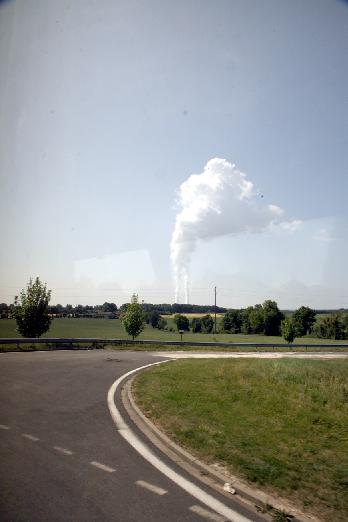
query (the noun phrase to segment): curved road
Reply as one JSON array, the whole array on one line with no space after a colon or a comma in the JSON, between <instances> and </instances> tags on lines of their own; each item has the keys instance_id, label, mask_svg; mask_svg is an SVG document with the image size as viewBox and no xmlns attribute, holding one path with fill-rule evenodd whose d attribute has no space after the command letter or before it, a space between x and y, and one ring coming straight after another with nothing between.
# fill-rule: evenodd
<instances>
[{"instance_id":1,"label":"curved road","mask_svg":"<svg viewBox=\"0 0 348 522\"><path fill-rule=\"evenodd\" d=\"M127 372L141 366L161 360L158 356L140 352L92 351L66 352L9 353L0 355L0 521L5 522L122 521L142 521L191 522L209 520L220 522L226 519L209 509L153 467L134 450L119 434L110 415L107 403L108 390L115 380ZM236 512L235 520L261 521L265 519L248 509L235 497L228 499L210 491L199 483L199 487ZM150 448L169 466L191 482L196 482L155 449ZM117 395L116 404L137 436L143 438L126 414Z\"/></svg>"}]
</instances>

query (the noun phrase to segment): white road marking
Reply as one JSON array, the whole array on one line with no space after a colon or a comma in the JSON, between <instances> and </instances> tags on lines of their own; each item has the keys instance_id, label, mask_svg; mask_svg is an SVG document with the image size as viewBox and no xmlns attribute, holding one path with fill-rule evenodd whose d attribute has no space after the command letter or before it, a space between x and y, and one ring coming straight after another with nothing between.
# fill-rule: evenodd
<instances>
[{"instance_id":1,"label":"white road marking","mask_svg":"<svg viewBox=\"0 0 348 522\"><path fill-rule=\"evenodd\" d=\"M136 485L144 488L158 495L164 495L169 492L168 491L161 488L145 481L139 480L135 482Z\"/></svg>"},{"instance_id":2,"label":"white road marking","mask_svg":"<svg viewBox=\"0 0 348 522\"><path fill-rule=\"evenodd\" d=\"M152 352L151 355L155 357L167 357L171 359L206 359L251 358L274 359L285 358L314 359L338 359L342 358L344 359L348 358L348 354L345 352L309 352L305 353L301 352L226 352L199 352L201 353L193 352Z\"/></svg>"},{"instance_id":3,"label":"white road marking","mask_svg":"<svg viewBox=\"0 0 348 522\"><path fill-rule=\"evenodd\" d=\"M8 426L0 424L0 429L7 430L8 430L11 428Z\"/></svg>"},{"instance_id":4,"label":"white road marking","mask_svg":"<svg viewBox=\"0 0 348 522\"><path fill-rule=\"evenodd\" d=\"M68 455L72 455L73 453L73 452L64 448L57 446L53 446L54 449L63 454Z\"/></svg>"},{"instance_id":5,"label":"white road marking","mask_svg":"<svg viewBox=\"0 0 348 522\"><path fill-rule=\"evenodd\" d=\"M208 520L216 522L225 522L225 519L219 515L217 515L217 514L207 510L198 505L194 505L189 508L191 512L193 512Z\"/></svg>"},{"instance_id":6,"label":"white road marking","mask_svg":"<svg viewBox=\"0 0 348 522\"><path fill-rule=\"evenodd\" d=\"M158 470L184 490L202 503L232 522L252 522L251 520L240 514L227 506L185 478L168 466L149 449L136 435L128 426L117 408L114 401L114 396L118 387L123 380L142 369L168 362L170 360L166 360L146 365L135 369L126 373L115 381L110 388L108 392L107 402L111 416L120 435L144 458Z\"/></svg>"},{"instance_id":7,"label":"white road marking","mask_svg":"<svg viewBox=\"0 0 348 522\"><path fill-rule=\"evenodd\" d=\"M111 473L116 471L116 470L110 467L96 461L93 461L89 464L100 469L107 472Z\"/></svg>"},{"instance_id":8,"label":"white road marking","mask_svg":"<svg viewBox=\"0 0 348 522\"><path fill-rule=\"evenodd\" d=\"M35 442L40 440L40 439L32 435L24 433L22 433L22 437L23 437Z\"/></svg>"}]
</instances>

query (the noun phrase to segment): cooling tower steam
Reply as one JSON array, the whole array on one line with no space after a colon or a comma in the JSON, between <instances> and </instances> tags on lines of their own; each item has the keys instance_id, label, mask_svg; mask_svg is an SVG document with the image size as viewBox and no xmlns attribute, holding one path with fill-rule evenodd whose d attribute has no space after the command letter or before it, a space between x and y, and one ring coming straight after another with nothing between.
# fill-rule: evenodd
<instances>
[{"instance_id":1,"label":"cooling tower steam","mask_svg":"<svg viewBox=\"0 0 348 522\"><path fill-rule=\"evenodd\" d=\"M189 267L191 255L195 250L198 240L214 238L220 235L235 234L246 232L259 233L272 224L276 224L280 222L283 211L279 206L264 204L259 194L255 193L252 182L232 164L224 159L216 158L207 162L202 173L189 176L187 180L182 183L178 192L178 198L179 212L176 216L175 225L171 239L170 252L175 281L175 303L183 296L186 304L188 302L189 284Z\"/></svg>"}]
</instances>

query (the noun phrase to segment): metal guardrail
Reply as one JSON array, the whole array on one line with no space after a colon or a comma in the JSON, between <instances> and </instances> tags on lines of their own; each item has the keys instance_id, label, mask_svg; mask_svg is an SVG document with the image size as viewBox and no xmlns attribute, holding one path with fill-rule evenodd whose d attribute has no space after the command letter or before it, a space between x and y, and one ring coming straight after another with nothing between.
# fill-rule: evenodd
<instances>
[{"instance_id":1,"label":"metal guardrail","mask_svg":"<svg viewBox=\"0 0 348 522\"><path fill-rule=\"evenodd\" d=\"M218 346L225 347L252 347L256 348L260 347L277 348L295 348L299 347L304 348L348 348L348 343L321 344L303 343L295 343L291 344L279 343L258 343L236 342L221 342L189 341L136 340L122 339L88 338L0 338L0 345L40 344L54 344L58 349L59 345L64 348L68 345L72 346L81 343L90 343L96 345L105 345L109 344L116 345L134 345L139 344L148 345L197 346L205 347L209 346L214 347Z\"/></svg>"}]
</instances>

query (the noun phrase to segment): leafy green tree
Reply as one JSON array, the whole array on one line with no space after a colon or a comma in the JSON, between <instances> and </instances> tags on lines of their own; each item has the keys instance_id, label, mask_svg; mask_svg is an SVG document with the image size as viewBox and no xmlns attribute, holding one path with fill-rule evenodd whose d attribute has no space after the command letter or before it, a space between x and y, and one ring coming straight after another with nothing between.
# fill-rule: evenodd
<instances>
[{"instance_id":1,"label":"leafy green tree","mask_svg":"<svg viewBox=\"0 0 348 522\"><path fill-rule=\"evenodd\" d=\"M201 333L202 331L202 322L201 318L197 317L194 317L191 321L191 329L193 333Z\"/></svg>"},{"instance_id":2,"label":"leafy green tree","mask_svg":"<svg viewBox=\"0 0 348 522\"><path fill-rule=\"evenodd\" d=\"M65 312L65 311L64 307L60 304L58 304L49 307L49 313L52 314L60 316L63 316Z\"/></svg>"},{"instance_id":3,"label":"leafy green tree","mask_svg":"<svg viewBox=\"0 0 348 522\"><path fill-rule=\"evenodd\" d=\"M39 337L47 331L48 331L52 320L49 314L49 302L51 298L51 290L48 290L46 284L43 284L37 276L34 282L31 278L26 290L22 290L19 296L15 296L13 312L17 325L18 332L24 337L28 337L32 338Z\"/></svg>"},{"instance_id":4,"label":"leafy green tree","mask_svg":"<svg viewBox=\"0 0 348 522\"><path fill-rule=\"evenodd\" d=\"M268 336L276 336L280 335L280 330L281 322L284 318L284 316L281 311L280 311L276 302L271 300L266 300L262 305L264 321L264 334Z\"/></svg>"},{"instance_id":5,"label":"leafy green tree","mask_svg":"<svg viewBox=\"0 0 348 522\"><path fill-rule=\"evenodd\" d=\"M341 321L342 329L342 338L344 339L348 339L348 313L345 313L342 317Z\"/></svg>"},{"instance_id":6,"label":"leafy green tree","mask_svg":"<svg viewBox=\"0 0 348 522\"><path fill-rule=\"evenodd\" d=\"M254 307L250 306L240 311L242 324L241 325L241 332L247 334L263 334L265 329L264 318L264 313L263 308L261 304L256 304Z\"/></svg>"},{"instance_id":7,"label":"leafy green tree","mask_svg":"<svg viewBox=\"0 0 348 522\"><path fill-rule=\"evenodd\" d=\"M85 307L83 305L79 304L75 307L74 311L75 313L78 317L84 315L85 311Z\"/></svg>"},{"instance_id":8,"label":"leafy green tree","mask_svg":"<svg viewBox=\"0 0 348 522\"><path fill-rule=\"evenodd\" d=\"M265 316L263 308L264 307L260 304L256 304L252 309L250 312L249 319L251 333L256 334L260 334L265 333Z\"/></svg>"},{"instance_id":9,"label":"leafy green tree","mask_svg":"<svg viewBox=\"0 0 348 522\"><path fill-rule=\"evenodd\" d=\"M340 340L345 338L344 325L341 314L337 313L333 313L326 317L325 317L315 325L314 331L317 337L321 338L330 339Z\"/></svg>"},{"instance_id":10,"label":"leafy green tree","mask_svg":"<svg viewBox=\"0 0 348 522\"><path fill-rule=\"evenodd\" d=\"M286 317L281 323L281 333L283 337L287 343L293 343L294 340L296 336L296 328L293 319L289 317Z\"/></svg>"},{"instance_id":11,"label":"leafy green tree","mask_svg":"<svg viewBox=\"0 0 348 522\"><path fill-rule=\"evenodd\" d=\"M161 318L161 317L160 313L156 310L153 310L153 311L149 313L149 322L153 328L158 328L159 322Z\"/></svg>"},{"instance_id":12,"label":"leafy green tree","mask_svg":"<svg viewBox=\"0 0 348 522\"><path fill-rule=\"evenodd\" d=\"M128 335L132 336L132 340L142 332L145 326L144 315L142 307L138 301L138 296L135 294L133 294L131 302L128 306L126 311L122 317L122 321L126 331Z\"/></svg>"},{"instance_id":13,"label":"leafy green tree","mask_svg":"<svg viewBox=\"0 0 348 522\"><path fill-rule=\"evenodd\" d=\"M103 302L105 303L101 306L101 310L105 312L117 313L117 307L115 303Z\"/></svg>"},{"instance_id":14,"label":"leafy green tree","mask_svg":"<svg viewBox=\"0 0 348 522\"><path fill-rule=\"evenodd\" d=\"M245 309L240 310L242 324L241 325L241 333L246 334L254 333L252 331L250 320L251 312L252 312L254 307L250 306Z\"/></svg>"},{"instance_id":15,"label":"leafy green tree","mask_svg":"<svg viewBox=\"0 0 348 522\"><path fill-rule=\"evenodd\" d=\"M242 315L240 310L232 309L226 312L223 317L222 322L222 326L224 331L234 333L240 333L242 324Z\"/></svg>"},{"instance_id":16,"label":"leafy green tree","mask_svg":"<svg viewBox=\"0 0 348 522\"><path fill-rule=\"evenodd\" d=\"M174 317L174 321L176 325L178 331L182 330L185 331L189 331L189 319L185 316L181 314L176 314Z\"/></svg>"},{"instance_id":17,"label":"leafy green tree","mask_svg":"<svg viewBox=\"0 0 348 522\"><path fill-rule=\"evenodd\" d=\"M311 333L314 324L316 320L316 311L306 306L302 306L295 311L292 317L294 325L296 329L296 333L298 337L301 337L310 333Z\"/></svg>"},{"instance_id":18,"label":"leafy green tree","mask_svg":"<svg viewBox=\"0 0 348 522\"><path fill-rule=\"evenodd\" d=\"M8 317L9 309L8 305L5 303L0 303L0 318L6 318Z\"/></svg>"},{"instance_id":19,"label":"leafy green tree","mask_svg":"<svg viewBox=\"0 0 348 522\"><path fill-rule=\"evenodd\" d=\"M202 330L203 333L210 333L213 331L214 325L214 321L213 317L209 314L206 314L201 318Z\"/></svg>"}]
</instances>

